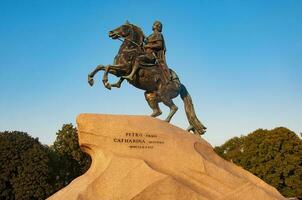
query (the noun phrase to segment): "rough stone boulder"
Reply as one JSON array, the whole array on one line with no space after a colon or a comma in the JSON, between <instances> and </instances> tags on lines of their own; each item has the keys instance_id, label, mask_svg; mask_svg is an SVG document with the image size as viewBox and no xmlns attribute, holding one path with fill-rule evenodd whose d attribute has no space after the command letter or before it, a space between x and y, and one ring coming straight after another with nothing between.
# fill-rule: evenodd
<instances>
[{"instance_id":1,"label":"rough stone boulder","mask_svg":"<svg viewBox=\"0 0 302 200\"><path fill-rule=\"evenodd\" d=\"M285 199L277 190L252 174L237 166L220 158L213 150L212 146L204 140L179 128L158 119L144 116L80 114L77 120L80 147L92 157L92 164L89 170L83 175L75 179L67 186L50 197L49 200L166 200L236 200L270 200Z\"/></svg>"}]
</instances>

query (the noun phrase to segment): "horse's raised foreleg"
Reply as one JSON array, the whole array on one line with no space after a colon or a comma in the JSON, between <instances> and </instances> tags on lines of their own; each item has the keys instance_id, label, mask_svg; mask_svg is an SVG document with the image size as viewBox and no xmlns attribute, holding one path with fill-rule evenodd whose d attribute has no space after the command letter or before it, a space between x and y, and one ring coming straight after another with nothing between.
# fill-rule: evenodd
<instances>
[{"instance_id":1,"label":"horse's raised foreleg","mask_svg":"<svg viewBox=\"0 0 302 200\"><path fill-rule=\"evenodd\" d=\"M119 81L113 84L110 85L113 87L115 87L120 88L120 87L122 83L125 79L122 77L118 80Z\"/></svg>"},{"instance_id":2,"label":"horse's raised foreleg","mask_svg":"<svg viewBox=\"0 0 302 200\"><path fill-rule=\"evenodd\" d=\"M105 67L105 71L103 76L102 81L104 85L107 89L111 90L111 85L108 81L108 76L110 68L110 65L108 65Z\"/></svg>"},{"instance_id":3,"label":"horse's raised foreleg","mask_svg":"<svg viewBox=\"0 0 302 200\"><path fill-rule=\"evenodd\" d=\"M123 74L125 70L125 66L123 65L107 65L103 68L105 68L103 78L102 80L105 87L110 90L112 87L116 87L118 88L120 87L122 82L123 82L124 78L121 77L117 83L111 84L108 81L108 74L111 74L116 76L119 77Z\"/></svg>"},{"instance_id":4,"label":"horse's raised foreleg","mask_svg":"<svg viewBox=\"0 0 302 200\"><path fill-rule=\"evenodd\" d=\"M88 82L90 86L93 86L94 82L93 78L97 72L102 71L100 70L105 70L105 67L103 65L99 65L89 74L88 75Z\"/></svg>"}]
</instances>

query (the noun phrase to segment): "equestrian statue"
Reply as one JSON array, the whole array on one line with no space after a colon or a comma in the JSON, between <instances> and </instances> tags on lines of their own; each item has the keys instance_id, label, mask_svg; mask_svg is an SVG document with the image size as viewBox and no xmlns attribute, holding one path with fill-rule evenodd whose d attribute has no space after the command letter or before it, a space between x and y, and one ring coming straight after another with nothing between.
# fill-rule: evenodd
<instances>
[{"instance_id":1,"label":"equestrian statue","mask_svg":"<svg viewBox=\"0 0 302 200\"><path fill-rule=\"evenodd\" d=\"M162 34L162 23L158 21L155 21L152 28L153 32L151 35L146 38L141 28L128 22L109 32L109 37L113 39L117 39L122 41L118 54L115 56L113 65L98 65L88 76L88 82L92 87L94 83L93 76L100 71L104 71L104 73L102 81L105 87L110 90L113 86L119 88L125 79L132 85L137 88L141 89L145 91L145 98L152 110L153 110L152 117L156 117L162 114L158 104L161 102L170 108L170 112L165 121L169 122L177 111L178 107L174 104L172 99L178 96L179 94L184 102L185 111L190 125L187 130L192 131L197 135L205 134L206 128L198 119L195 112L192 100L185 86L180 81L176 73L167 66L165 56L166 48L164 38ZM112 74L119 78L118 82L112 84L108 82L108 74Z\"/></svg>"}]
</instances>

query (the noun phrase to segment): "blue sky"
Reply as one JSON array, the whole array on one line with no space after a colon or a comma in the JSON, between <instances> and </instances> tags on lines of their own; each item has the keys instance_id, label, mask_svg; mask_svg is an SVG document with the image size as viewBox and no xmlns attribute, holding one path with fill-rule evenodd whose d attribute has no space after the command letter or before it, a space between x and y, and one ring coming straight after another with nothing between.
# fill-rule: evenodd
<instances>
[{"instance_id":1,"label":"blue sky","mask_svg":"<svg viewBox=\"0 0 302 200\"><path fill-rule=\"evenodd\" d=\"M54 141L56 132L65 123L75 123L75 118L79 113L150 114L151 111L144 99L143 91L137 89L125 82L121 89L107 91L100 82L102 74L98 74L95 86L91 89L87 83L87 74L98 64L111 64L121 42L109 39L108 32L127 21L142 27L146 35L150 34L153 21L160 20L164 24L163 31L167 48L167 62L178 74L192 96L197 114L209 129L204 138L214 145L219 145L232 137L248 133L258 128L270 129L279 126L284 126L298 133L302 132L302 95L301 91L302 81L302 0L267 0L243 1L239 0L219 1L206 0L194 1L124 1L44 0L28 1L0 0L0 131L9 130L25 131L34 137L38 137L42 143L50 144ZM174 101L180 108L171 123L186 129L187 122L180 97ZM168 109L161 105L163 112L162 119L168 114Z\"/></svg>"}]
</instances>

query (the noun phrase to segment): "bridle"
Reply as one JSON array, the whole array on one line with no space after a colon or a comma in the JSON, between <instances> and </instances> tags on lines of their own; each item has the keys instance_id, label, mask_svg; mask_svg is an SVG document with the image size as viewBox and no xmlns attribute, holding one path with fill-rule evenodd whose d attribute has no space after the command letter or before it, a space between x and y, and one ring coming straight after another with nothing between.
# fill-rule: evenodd
<instances>
[{"instance_id":1,"label":"bridle","mask_svg":"<svg viewBox=\"0 0 302 200\"><path fill-rule=\"evenodd\" d=\"M141 44L139 44L130 39L126 38L125 37L123 41L123 39L120 39L123 37L119 34L117 33L115 34L119 37L117 39L122 42L126 41L124 40L129 41L130 42L138 47L142 47L143 45L143 40ZM131 24L126 24L126 25L131 27L131 30L133 34L133 25Z\"/></svg>"}]
</instances>

